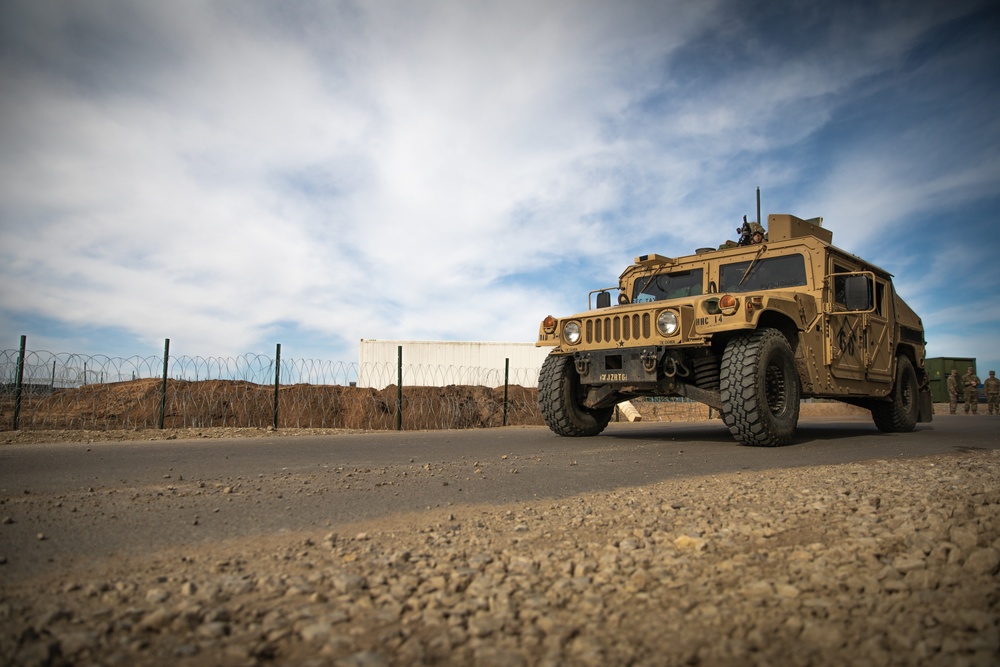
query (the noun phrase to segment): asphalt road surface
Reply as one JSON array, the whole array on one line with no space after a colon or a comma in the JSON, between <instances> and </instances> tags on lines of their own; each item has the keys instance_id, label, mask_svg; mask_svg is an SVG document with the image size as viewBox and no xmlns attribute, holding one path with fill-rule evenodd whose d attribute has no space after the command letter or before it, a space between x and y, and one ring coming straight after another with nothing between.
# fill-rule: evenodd
<instances>
[{"instance_id":1,"label":"asphalt road surface","mask_svg":"<svg viewBox=\"0 0 1000 667\"><path fill-rule=\"evenodd\" d=\"M225 439L8 445L0 447L0 579L37 574L103 557L287 531L340 530L354 523L406 512L458 505L516 503L737 471L757 471L1000 449L1000 416L939 415L910 434L881 434L866 417L815 418L801 421L793 445L771 449L736 445L722 422L612 424L602 436L582 439L561 438L538 426L466 431L403 432Z\"/></svg>"}]
</instances>

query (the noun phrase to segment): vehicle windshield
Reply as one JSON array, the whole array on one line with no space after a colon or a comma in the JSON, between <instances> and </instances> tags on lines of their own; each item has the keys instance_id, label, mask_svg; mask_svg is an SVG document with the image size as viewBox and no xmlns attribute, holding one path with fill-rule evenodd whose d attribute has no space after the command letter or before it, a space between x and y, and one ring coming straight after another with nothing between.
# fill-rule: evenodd
<instances>
[{"instance_id":1,"label":"vehicle windshield","mask_svg":"<svg viewBox=\"0 0 1000 667\"><path fill-rule=\"evenodd\" d=\"M703 269L698 268L691 270L660 274L636 279L633 288L633 302L638 303L674 299L703 294Z\"/></svg>"},{"instance_id":2,"label":"vehicle windshield","mask_svg":"<svg viewBox=\"0 0 1000 667\"><path fill-rule=\"evenodd\" d=\"M807 285L804 257L797 254L759 259L751 268L751 260L720 266L720 292L743 292L768 290ZM748 268L752 269L747 273Z\"/></svg>"}]
</instances>

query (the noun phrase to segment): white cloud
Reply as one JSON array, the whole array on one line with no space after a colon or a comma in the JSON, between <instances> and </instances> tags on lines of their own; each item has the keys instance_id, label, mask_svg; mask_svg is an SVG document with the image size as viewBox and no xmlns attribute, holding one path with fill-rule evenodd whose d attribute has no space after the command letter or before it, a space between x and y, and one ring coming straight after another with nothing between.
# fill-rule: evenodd
<instances>
[{"instance_id":1,"label":"white cloud","mask_svg":"<svg viewBox=\"0 0 1000 667\"><path fill-rule=\"evenodd\" d=\"M753 206L753 186L764 186L765 209L836 220L836 240L856 249L916 211L987 196L996 180L995 152L941 174L917 158L952 159L946 142L934 141L935 118L874 142L855 139L832 154L791 161L804 142L829 129L857 96L885 89L914 41L940 17L929 2L906 18L858 26L850 14L836 14L824 37L791 56L782 41L756 37L758 26L727 3L391 3L259 6L212 3L134 5L94 3L11 3L7 30L0 29L0 85L10 92L0 100L0 274L0 312L45 316L73 325L121 327L145 342L173 337L206 354L234 354L264 347L283 323L333 339L388 338L533 339L541 316L581 307L587 289L609 285L636 253L684 254L722 241ZM746 39L748 59L727 61L714 47Z\"/></svg>"}]
</instances>

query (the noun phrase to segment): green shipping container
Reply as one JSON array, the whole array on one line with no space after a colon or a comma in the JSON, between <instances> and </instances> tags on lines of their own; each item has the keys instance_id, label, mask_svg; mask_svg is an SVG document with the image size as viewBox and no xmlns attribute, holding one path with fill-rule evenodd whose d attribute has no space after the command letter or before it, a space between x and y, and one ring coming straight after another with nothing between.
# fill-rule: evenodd
<instances>
[{"instance_id":1,"label":"green shipping container","mask_svg":"<svg viewBox=\"0 0 1000 667\"><path fill-rule=\"evenodd\" d=\"M947 378L953 369L958 371L959 378L965 374L969 366L976 367L976 358L926 358L925 363L925 368L930 379L930 389L933 402L938 403L949 403L949 397L947 387ZM963 402L963 394L960 387L959 402Z\"/></svg>"}]
</instances>

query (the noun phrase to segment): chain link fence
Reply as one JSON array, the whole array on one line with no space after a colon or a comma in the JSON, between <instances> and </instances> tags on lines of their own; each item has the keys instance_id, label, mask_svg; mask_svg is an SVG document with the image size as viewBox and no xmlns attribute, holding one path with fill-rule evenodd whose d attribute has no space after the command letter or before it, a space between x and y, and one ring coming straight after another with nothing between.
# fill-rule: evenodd
<instances>
[{"instance_id":1,"label":"chain link fence","mask_svg":"<svg viewBox=\"0 0 1000 667\"><path fill-rule=\"evenodd\" d=\"M500 369L419 365L364 364L306 359L280 359L280 347L275 357L250 353L237 357L168 357L166 366L162 356L124 358L30 351L0 350L0 430L84 429L94 430L168 428L239 427L325 428L370 430L480 428L507 425L543 424L537 405L537 368Z\"/></svg>"}]
</instances>

